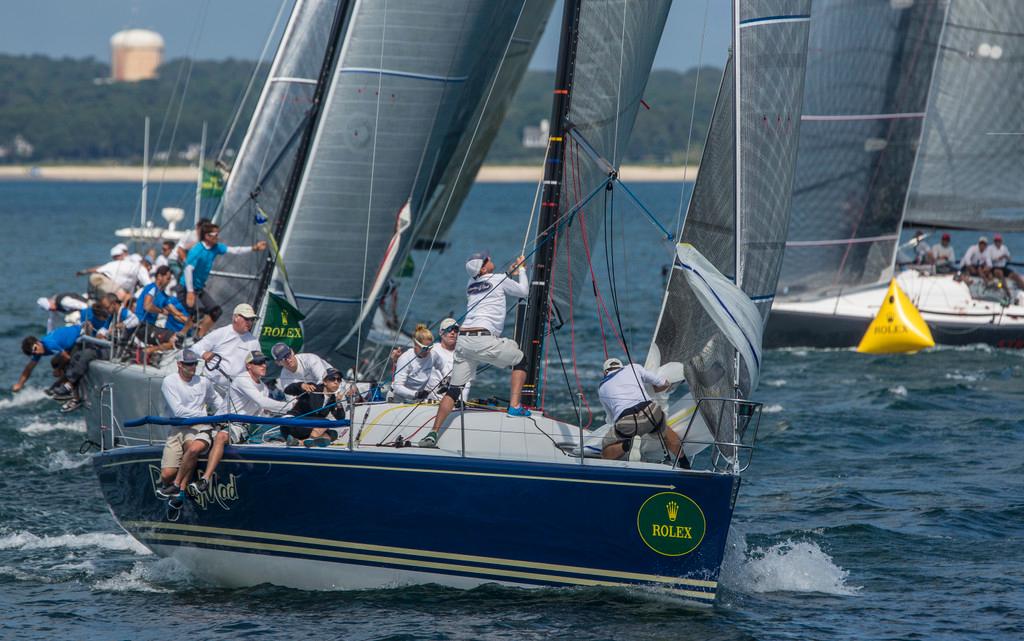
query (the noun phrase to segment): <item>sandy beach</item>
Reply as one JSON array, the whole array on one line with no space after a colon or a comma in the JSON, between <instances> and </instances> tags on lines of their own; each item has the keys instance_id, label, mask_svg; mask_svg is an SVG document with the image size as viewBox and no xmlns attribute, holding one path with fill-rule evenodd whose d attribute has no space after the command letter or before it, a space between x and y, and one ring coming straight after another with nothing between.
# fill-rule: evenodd
<instances>
[{"instance_id":1,"label":"sandy beach","mask_svg":"<svg viewBox=\"0 0 1024 641\"><path fill-rule=\"evenodd\" d=\"M10 165L0 167L0 180L21 180L99 182L140 182L142 178L142 166L105 166L71 165L38 166ZM665 166L624 166L621 172L622 179L628 182L676 182L695 179L697 167ZM537 182L541 176L541 166L521 166L483 165L476 179L481 182ZM196 169L188 167L151 168L150 173L150 182L192 182L196 180Z\"/></svg>"}]
</instances>

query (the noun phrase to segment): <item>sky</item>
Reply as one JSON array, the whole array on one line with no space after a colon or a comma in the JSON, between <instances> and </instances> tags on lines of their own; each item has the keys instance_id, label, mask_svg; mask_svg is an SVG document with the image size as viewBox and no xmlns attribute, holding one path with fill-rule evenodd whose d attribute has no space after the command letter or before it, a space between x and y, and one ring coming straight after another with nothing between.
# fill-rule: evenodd
<instances>
[{"instance_id":1,"label":"sky","mask_svg":"<svg viewBox=\"0 0 1024 641\"><path fill-rule=\"evenodd\" d=\"M0 11L0 54L43 54L53 57L93 58L109 62L109 37L120 29L136 27L155 30L165 38L165 57L169 59L193 54L199 59L254 59L258 57L282 4L279 0L2 0ZM655 68L686 70L701 61L718 66L724 64L729 43L730 3L722 0L675 0L655 62ZM553 69L556 59L561 10L559 0L531 65L535 69ZM699 55L702 30L705 34L704 53ZM702 28L707 8L707 29Z\"/></svg>"}]
</instances>

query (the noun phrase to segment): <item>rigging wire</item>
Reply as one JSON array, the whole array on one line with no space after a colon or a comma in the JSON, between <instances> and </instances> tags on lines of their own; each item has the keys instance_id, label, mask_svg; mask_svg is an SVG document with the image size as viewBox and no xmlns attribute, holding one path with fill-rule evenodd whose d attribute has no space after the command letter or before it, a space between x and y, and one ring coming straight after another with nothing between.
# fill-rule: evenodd
<instances>
[{"instance_id":1,"label":"rigging wire","mask_svg":"<svg viewBox=\"0 0 1024 641\"><path fill-rule=\"evenodd\" d=\"M682 233L684 200L687 208L693 196L693 189L690 190L688 198L686 194L686 172L690 166L690 153L693 135L696 105L699 89L700 75L703 59L704 48L710 0L705 0L705 5L696 72L687 137L687 142L684 154L684 172L682 185L680 189L679 205L677 211L675 230L677 242L682 241Z\"/></svg>"}]
</instances>

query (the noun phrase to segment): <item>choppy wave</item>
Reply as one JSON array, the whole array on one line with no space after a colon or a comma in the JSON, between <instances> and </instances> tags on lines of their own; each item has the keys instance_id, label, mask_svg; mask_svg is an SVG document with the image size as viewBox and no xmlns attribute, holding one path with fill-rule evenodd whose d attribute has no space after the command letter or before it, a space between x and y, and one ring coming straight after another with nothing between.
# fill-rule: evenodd
<instances>
[{"instance_id":1,"label":"choppy wave","mask_svg":"<svg viewBox=\"0 0 1024 641\"><path fill-rule=\"evenodd\" d=\"M56 431L66 431L85 434L87 430L84 420L69 422L37 421L32 421L18 429L19 432L29 435L37 435L44 434Z\"/></svg>"},{"instance_id":2,"label":"choppy wave","mask_svg":"<svg viewBox=\"0 0 1024 641\"><path fill-rule=\"evenodd\" d=\"M127 534L120 534L96 532L79 534L70 534L54 536L40 536L28 531L21 531L0 536L0 550L35 550L63 548L68 549L83 549L94 548L118 551L130 551L140 555L147 555L151 554L147 548Z\"/></svg>"},{"instance_id":3,"label":"choppy wave","mask_svg":"<svg viewBox=\"0 0 1024 641\"><path fill-rule=\"evenodd\" d=\"M769 414L782 412L784 409L782 405L776 403L763 406L762 411L764 413Z\"/></svg>"},{"instance_id":4,"label":"choppy wave","mask_svg":"<svg viewBox=\"0 0 1024 641\"><path fill-rule=\"evenodd\" d=\"M0 411L24 406L33 404L43 400L49 400L41 388L25 388L20 392L8 398L0 399Z\"/></svg>"},{"instance_id":5,"label":"choppy wave","mask_svg":"<svg viewBox=\"0 0 1024 641\"><path fill-rule=\"evenodd\" d=\"M135 562L131 569L120 573L112 577L98 581L93 586L94 590L113 592L132 592L163 593L178 592L185 586L193 585L195 579L182 565L170 558L163 558L152 562Z\"/></svg>"},{"instance_id":6,"label":"choppy wave","mask_svg":"<svg viewBox=\"0 0 1024 641\"><path fill-rule=\"evenodd\" d=\"M849 596L858 594L862 588L846 583L850 573L837 565L831 557L812 541L794 541L790 539L764 547L749 547L743 535L733 530L730 534L725 558L723 562L720 582L730 589L750 593L787 592L813 592L836 595Z\"/></svg>"},{"instance_id":7,"label":"choppy wave","mask_svg":"<svg viewBox=\"0 0 1024 641\"><path fill-rule=\"evenodd\" d=\"M88 455L71 455L64 451L56 451L47 455L41 464L42 468L49 472L54 472L75 469L82 467L89 463L91 457Z\"/></svg>"},{"instance_id":8,"label":"choppy wave","mask_svg":"<svg viewBox=\"0 0 1024 641\"><path fill-rule=\"evenodd\" d=\"M765 385L771 387L785 387L788 383L787 379L769 379L771 380L766 380L762 382Z\"/></svg>"},{"instance_id":9,"label":"choppy wave","mask_svg":"<svg viewBox=\"0 0 1024 641\"><path fill-rule=\"evenodd\" d=\"M908 395L908 391L906 387L902 385L898 385L893 387L888 388L888 392L895 396L902 398L906 398Z\"/></svg>"}]
</instances>

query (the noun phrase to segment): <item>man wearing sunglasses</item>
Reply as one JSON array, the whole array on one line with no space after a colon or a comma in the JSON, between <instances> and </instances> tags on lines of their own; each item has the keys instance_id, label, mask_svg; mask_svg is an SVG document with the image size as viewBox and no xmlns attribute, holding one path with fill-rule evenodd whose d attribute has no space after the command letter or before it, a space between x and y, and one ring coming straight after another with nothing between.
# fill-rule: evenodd
<instances>
[{"instance_id":1,"label":"man wearing sunglasses","mask_svg":"<svg viewBox=\"0 0 1024 641\"><path fill-rule=\"evenodd\" d=\"M521 391L526 378L525 369L518 369L525 357L514 340L500 337L505 324L506 308L506 297L514 299L528 297L529 285L524 257L520 256L508 273L494 274L495 266L488 253L476 253L464 264L469 280L467 284L467 310L459 335L455 351L451 381L445 396L441 401L432 431L418 443L422 447L435 447L441 431L457 400L461 397L463 388L474 379L478 363L484 363L503 368L513 367L510 386L510 404L507 415L514 417L527 417L531 413L521 405Z\"/></svg>"},{"instance_id":2,"label":"man wearing sunglasses","mask_svg":"<svg viewBox=\"0 0 1024 641\"><path fill-rule=\"evenodd\" d=\"M265 250L267 246L266 241L258 241L250 246L228 246L219 241L219 226L209 222L201 227L200 240L188 252L181 279L184 286L179 289L179 295L192 315L201 312L204 316L197 329L197 336L203 337L221 316L222 310L213 298L204 290L205 284L212 270L217 256L225 254L242 254Z\"/></svg>"},{"instance_id":3,"label":"man wearing sunglasses","mask_svg":"<svg viewBox=\"0 0 1024 641\"><path fill-rule=\"evenodd\" d=\"M435 372L440 372L444 365L442 358L434 351L433 335L425 324L419 324L414 333L414 345L401 354L396 363L392 386L395 397L401 401L411 402L427 400L432 390L430 384Z\"/></svg>"},{"instance_id":4,"label":"man wearing sunglasses","mask_svg":"<svg viewBox=\"0 0 1024 641\"><path fill-rule=\"evenodd\" d=\"M216 370L208 373L214 382L223 387L229 385L231 380L245 372L246 358L253 351L258 351L260 348L258 339L251 333L257 316L252 306L242 302L233 309L232 324L212 331L194 344L192 348L205 361L209 361L215 356L220 356L221 360Z\"/></svg>"},{"instance_id":5,"label":"man wearing sunglasses","mask_svg":"<svg viewBox=\"0 0 1024 641\"><path fill-rule=\"evenodd\" d=\"M298 383L302 385L304 391L312 391L313 386L321 382L328 370L333 366L315 353L296 353L287 343L279 342L271 348L271 355L277 365L281 367L277 385L278 389L285 390L293 384Z\"/></svg>"}]
</instances>

